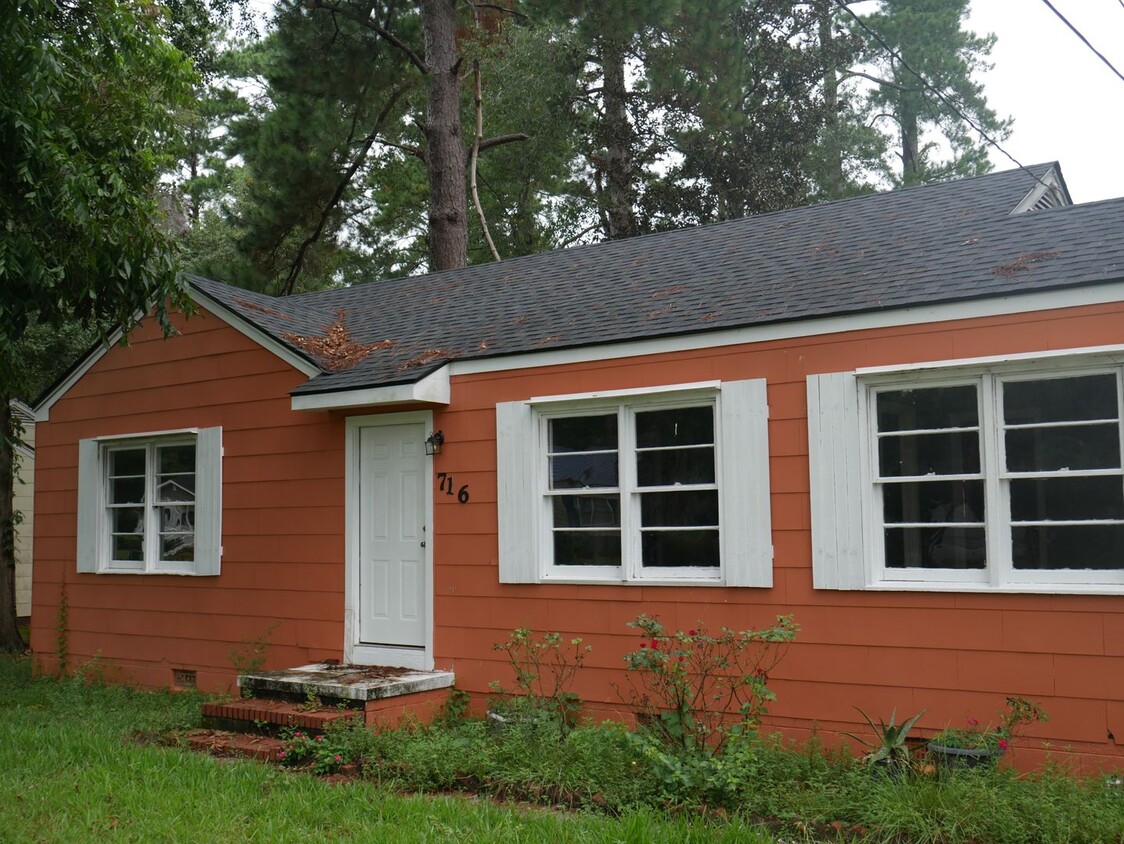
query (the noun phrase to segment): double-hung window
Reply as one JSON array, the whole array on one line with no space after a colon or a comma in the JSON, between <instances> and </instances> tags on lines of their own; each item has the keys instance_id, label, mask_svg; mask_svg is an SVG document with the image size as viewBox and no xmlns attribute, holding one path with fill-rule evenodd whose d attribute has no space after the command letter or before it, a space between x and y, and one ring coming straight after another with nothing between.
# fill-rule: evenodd
<instances>
[{"instance_id":1,"label":"double-hung window","mask_svg":"<svg viewBox=\"0 0 1124 844\"><path fill-rule=\"evenodd\" d=\"M747 381L584 396L562 396L502 404L497 408L499 459L501 579L506 582L591 581L660 583L687 582L738 585L768 585L772 551L769 533L767 439L764 382Z\"/></svg>"},{"instance_id":2,"label":"double-hung window","mask_svg":"<svg viewBox=\"0 0 1124 844\"><path fill-rule=\"evenodd\" d=\"M1124 469L1122 465L1122 367L1105 357L1059 357L1035 363L1023 360L903 373L840 373L809 379L810 460L812 464L814 569L817 585L832 588L952 588L1045 591L1117 591L1124 587ZM853 474L839 474L848 459L853 460ZM826 506L828 496L843 503ZM845 407L853 399L853 414Z\"/></svg>"},{"instance_id":3,"label":"double-hung window","mask_svg":"<svg viewBox=\"0 0 1124 844\"><path fill-rule=\"evenodd\" d=\"M81 441L79 445L79 571L114 573L217 574L219 561L221 430L207 429Z\"/></svg>"}]
</instances>

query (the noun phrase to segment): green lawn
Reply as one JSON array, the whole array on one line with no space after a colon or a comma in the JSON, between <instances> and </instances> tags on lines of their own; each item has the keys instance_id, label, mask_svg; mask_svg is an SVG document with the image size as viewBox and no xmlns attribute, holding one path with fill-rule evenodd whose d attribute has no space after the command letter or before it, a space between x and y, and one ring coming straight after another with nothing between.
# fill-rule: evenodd
<instances>
[{"instance_id":1,"label":"green lawn","mask_svg":"<svg viewBox=\"0 0 1124 844\"><path fill-rule=\"evenodd\" d=\"M367 783L334 786L312 777L253 762L218 760L179 749L135 742L135 733L192 726L197 722L199 698L193 695L135 692L126 689L30 678L27 660L0 659L0 839L6 842L163 841L213 842L366 841L393 844L400 842L726 842L765 844L773 840L739 821L712 825L687 817L669 819L651 809L618 819L590 814L504 806L468 797L403 797Z\"/></svg>"}]
</instances>

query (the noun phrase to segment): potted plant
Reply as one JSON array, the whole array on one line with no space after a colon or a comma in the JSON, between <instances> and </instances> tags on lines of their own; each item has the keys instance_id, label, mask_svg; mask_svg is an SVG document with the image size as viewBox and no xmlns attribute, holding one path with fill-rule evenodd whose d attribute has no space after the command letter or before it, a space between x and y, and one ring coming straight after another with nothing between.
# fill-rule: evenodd
<instances>
[{"instance_id":1,"label":"potted plant","mask_svg":"<svg viewBox=\"0 0 1124 844\"><path fill-rule=\"evenodd\" d=\"M945 769L968 768L996 764L999 758L1004 755L1017 731L1027 724L1048 721L1048 715L1038 703L1020 697L1007 697L1007 708L1000 714L998 726L993 726L990 722L984 727L977 718L969 718L965 728L947 727L932 737L927 745L930 755L939 766Z\"/></svg>"},{"instance_id":2,"label":"potted plant","mask_svg":"<svg viewBox=\"0 0 1124 844\"><path fill-rule=\"evenodd\" d=\"M899 776L909 768L910 752L907 742L908 733L926 710L923 710L899 725L896 724L896 709L892 711L889 722L879 721L877 726L863 710L856 708L873 730L875 738L870 740L848 733L844 734L857 741L869 751L863 757L863 763L873 766L874 770L885 772L892 776Z\"/></svg>"}]
</instances>

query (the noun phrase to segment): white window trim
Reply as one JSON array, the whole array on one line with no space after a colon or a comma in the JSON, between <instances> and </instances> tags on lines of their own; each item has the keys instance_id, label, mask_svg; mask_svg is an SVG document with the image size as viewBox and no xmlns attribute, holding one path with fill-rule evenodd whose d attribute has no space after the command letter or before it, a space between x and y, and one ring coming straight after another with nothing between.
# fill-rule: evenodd
<instances>
[{"instance_id":1,"label":"white window trim","mask_svg":"<svg viewBox=\"0 0 1124 844\"><path fill-rule=\"evenodd\" d=\"M1010 519L1002 438L1001 385L1006 382L1047 377L1063 377L1112 372L1118 376L1118 401L1124 405L1124 357L1118 347L999 357L815 375L808 377L808 409L814 586L821 589L1065 594L1124 594L1124 571L1082 570L1015 570L1009 561ZM878 391L900 387L920 388L978 382L985 499L989 502L986 543L988 566L982 570L906 570L885 568L878 497L876 455L873 448L875 420L869 410Z\"/></svg>"},{"instance_id":2,"label":"white window trim","mask_svg":"<svg viewBox=\"0 0 1124 844\"><path fill-rule=\"evenodd\" d=\"M505 583L605 583L639 585L772 586L771 517L769 507L767 405L764 379L731 382L705 382L653 388L543 397L497 405L497 423L500 580ZM547 419L567 415L584 415L596 410L619 409L622 405L641 410L709 404L715 407L716 484L719 492L721 565L717 573L698 568L666 569L650 573L640 570L637 554L626 554L626 564L620 567L555 567L550 564L549 502L544 498L546 463L544 459ZM639 531L622 533L622 542L639 543Z\"/></svg>"},{"instance_id":3,"label":"white window trim","mask_svg":"<svg viewBox=\"0 0 1124 844\"><path fill-rule=\"evenodd\" d=\"M181 429L85 439L79 441L78 486L77 571L85 573L131 575L170 575L211 576L220 574L221 553L221 468L222 452L221 427L195 429ZM152 449L159 446L180 444L194 441L196 447L195 560L189 564L176 564L159 561L154 551L157 538L146 531L145 561L141 567L113 566L110 557L108 510L106 496L107 455L113 450L131 447ZM153 470L146 456L146 472ZM146 509L152 507L152 502L146 502Z\"/></svg>"}]
</instances>

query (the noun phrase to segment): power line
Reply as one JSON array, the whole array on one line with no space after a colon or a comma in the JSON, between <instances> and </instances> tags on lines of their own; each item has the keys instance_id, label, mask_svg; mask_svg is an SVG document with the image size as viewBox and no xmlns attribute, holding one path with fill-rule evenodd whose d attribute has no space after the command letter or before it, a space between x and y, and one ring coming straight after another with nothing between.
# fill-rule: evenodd
<instances>
[{"instance_id":1,"label":"power line","mask_svg":"<svg viewBox=\"0 0 1124 844\"><path fill-rule=\"evenodd\" d=\"M1124 82L1124 76L1102 53L1098 51L1080 31L1048 0L1042 0L1047 7L1106 65ZM1124 0L1121 0L1121 5L1124 5Z\"/></svg>"},{"instance_id":2,"label":"power line","mask_svg":"<svg viewBox=\"0 0 1124 844\"><path fill-rule=\"evenodd\" d=\"M847 12L863 30L894 58L931 93L935 96L956 115L978 133L985 142L999 151L1020 169L1044 186L1049 186L1008 152L979 125L974 120L963 113L945 94L930 83L916 70L879 34L869 27L865 21L848 6L844 0L835 0L837 7Z\"/></svg>"}]
</instances>

